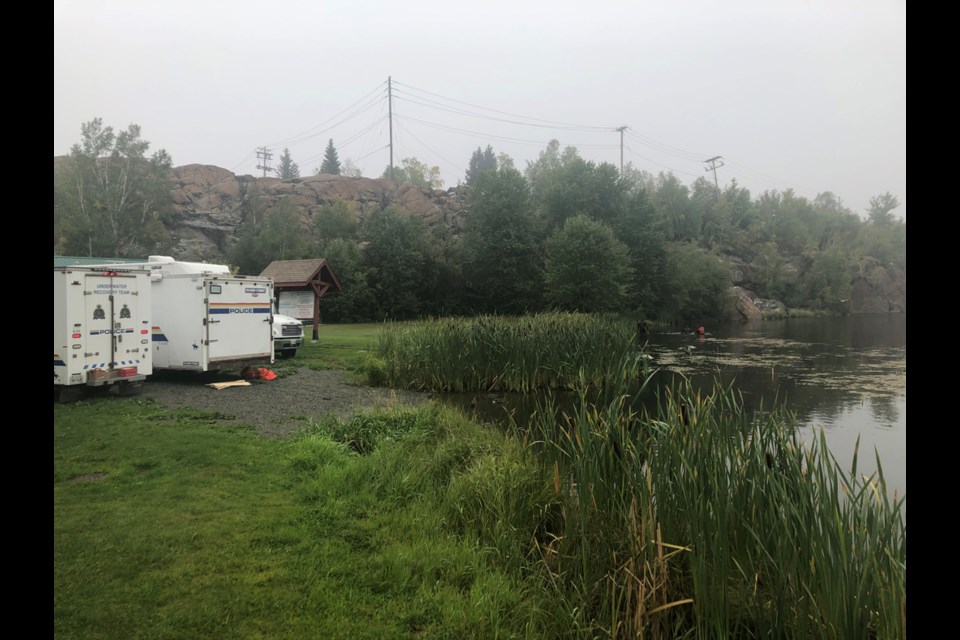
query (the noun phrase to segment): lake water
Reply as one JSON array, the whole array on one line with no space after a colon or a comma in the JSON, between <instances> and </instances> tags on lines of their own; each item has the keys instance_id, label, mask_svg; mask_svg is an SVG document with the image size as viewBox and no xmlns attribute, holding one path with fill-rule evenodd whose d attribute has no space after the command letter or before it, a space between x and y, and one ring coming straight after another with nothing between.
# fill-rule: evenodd
<instances>
[{"instance_id":1,"label":"lake water","mask_svg":"<svg viewBox=\"0 0 960 640\"><path fill-rule=\"evenodd\" d=\"M906 490L906 314L883 314L826 318L798 318L709 327L706 337L672 334L650 334L648 351L664 378L682 372L703 388L717 380L732 384L742 392L745 405L751 409L778 399L795 413L802 428L810 434L822 429L832 453L848 468L857 442L860 438L858 468L868 474L876 469L874 450L878 454L889 490L903 496Z\"/></svg>"},{"instance_id":2,"label":"lake water","mask_svg":"<svg viewBox=\"0 0 960 640\"><path fill-rule=\"evenodd\" d=\"M669 384L671 377L681 373L699 387L707 390L717 383L737 387L748 410L770 406L776 400L794 412L802 429L811 436L822 429L830 449L845 469L849 467L859 437L858 470L867 475L876 469L874 450L878 454L890 494L906 495L906 314L884 314L825 318L797 318L706 327L706 336L651 332L645 352L651 356L659 384ZM481 418L501 419L508 409L520 414L531 409L531 398L500 396L493 398L472 395L450 398L463 406L480 407Z\"/></svg>"}]
</instances>

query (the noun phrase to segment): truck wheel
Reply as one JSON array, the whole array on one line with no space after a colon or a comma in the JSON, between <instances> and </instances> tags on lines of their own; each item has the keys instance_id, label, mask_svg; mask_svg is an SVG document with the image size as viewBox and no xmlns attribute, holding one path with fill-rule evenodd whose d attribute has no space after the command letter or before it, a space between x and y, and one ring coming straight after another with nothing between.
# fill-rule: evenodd
<instances>
[{"instance_id":1,"label":"truck wheel","mask_svg":"<svg viewBox=\"0 0 960 640\"><path fill-rule=\"evenodd\" d=\"M281 357L284 359L290 359L296 356L296 349L289 349L281 351Z\"/></svg>"}]
</instances>

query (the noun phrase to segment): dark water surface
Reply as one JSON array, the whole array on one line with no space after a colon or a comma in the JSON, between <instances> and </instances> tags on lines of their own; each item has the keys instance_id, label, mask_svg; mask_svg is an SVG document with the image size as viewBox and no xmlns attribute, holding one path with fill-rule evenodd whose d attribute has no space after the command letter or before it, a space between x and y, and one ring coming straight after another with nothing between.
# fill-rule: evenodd
<instances>
[{"instance_id":1,"label":"dark water surface","mask_svg":"<svg viewBox=\"0 0 960 640\"><path fill-rule=\"evenodd\" d=\"M826 318L799 318L706 328L710 334L703 338L680 335L650 335L648 352L662 370L661 377L682 372L704 388L716 379L732 384L742 392L745 405L751 409L778 399L797 415L798 422L811 435L822 429L832 453L846 466L852 459L856 442L860 438L858 468L869 474L876 469L876 449L889 490L904 496L906 489L906 314L881 314Z\"/></svg>"},{"instance_id":2,"label":"dark water surface","mask_svg":"<svg viewBox=\"0 0 960 640\"><path fill-rule=\"evenodd\" d=\"M858 470L865 474L875 472L877 452L890 493L906 494L906 314L884 314L826 318L797 318L708 327L706 336L674 333L651 333L645 350L657 371L655 383L668 385L678 373L689 378L697 387L707 390L717 383L738 388L749 411L778 402L790 409L807 435L823 432L832 453L848 469L858 436L860 440ZM529 396L491 396L471 394L449 397L450 402L477 410L482 418L503 420L508 410L516 417L532 411L536 399Z\"/></svg>"}]
</instances>

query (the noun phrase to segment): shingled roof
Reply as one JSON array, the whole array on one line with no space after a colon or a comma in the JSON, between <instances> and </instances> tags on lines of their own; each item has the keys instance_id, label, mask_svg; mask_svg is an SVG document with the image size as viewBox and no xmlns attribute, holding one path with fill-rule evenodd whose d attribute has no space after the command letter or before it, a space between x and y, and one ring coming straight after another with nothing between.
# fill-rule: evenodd
<instances>
[{"instance_id":1,"label":"shingled roof","mask_svg":"<svg viewBox=\"0 0 960 640\"><path fill-rule=\"evenodd\" d=\"M328 291L340 291L341 287L325 258L318 258L314 259L284 260L272 262L261 272L260 276L272 278L276 287L306 287L315 282L322 282L330 285Z\"/></svg>"}]
</instances>

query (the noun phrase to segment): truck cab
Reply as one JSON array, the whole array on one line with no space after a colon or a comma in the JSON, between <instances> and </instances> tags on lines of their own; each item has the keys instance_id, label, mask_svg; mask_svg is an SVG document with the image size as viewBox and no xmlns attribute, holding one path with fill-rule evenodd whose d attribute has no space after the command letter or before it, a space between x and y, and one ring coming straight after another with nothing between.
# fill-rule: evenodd
<instances>
[{"instance_id":1,"label":"truck cab","mask_svg":"<svg viewBox=\"0 0 960 640\"><path fill-rule=\"evenodd\" d=\"M298 350L304 345L304 333L302 321L292 317L274 313L272 322L274 351L277 357L284 358L293 358Z\"/></svg>"}]
</instances>

